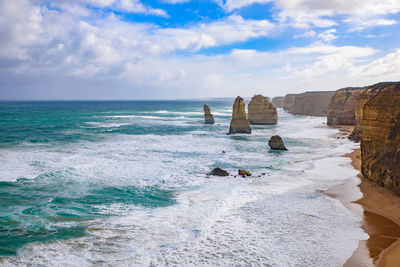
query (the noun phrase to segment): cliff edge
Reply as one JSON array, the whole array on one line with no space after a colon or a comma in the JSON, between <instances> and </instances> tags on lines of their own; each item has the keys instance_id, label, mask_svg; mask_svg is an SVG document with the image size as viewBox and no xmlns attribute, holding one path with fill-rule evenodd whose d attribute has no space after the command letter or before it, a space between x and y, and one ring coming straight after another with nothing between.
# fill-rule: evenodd
<instances>
[{"instance_id":1,"label":"cliff edge","mask_svg":"<svg viewBox=\"0 0 400 267\"><path fill-rule=\"evenodd\" d=\"M365 104L363 108L361 149L362 153L362 173L365 178L375 182L380 185L391 189L400 195L400 84L396 83L381 91L372 99Z\"/></svg>"}]
</instances>

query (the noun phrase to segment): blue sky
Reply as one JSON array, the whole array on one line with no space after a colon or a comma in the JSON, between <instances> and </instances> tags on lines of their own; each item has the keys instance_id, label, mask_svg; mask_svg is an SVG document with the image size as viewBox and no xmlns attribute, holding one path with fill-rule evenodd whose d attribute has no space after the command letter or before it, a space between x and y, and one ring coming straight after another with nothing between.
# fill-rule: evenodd
<instances>
[{"instance_id":1,"label":"blue sky","mask_svg":"<svg viewBox=\"0 0 400 267\"><path fill-rule=\"evenodd\" d=\"M332 90L349 86L361 86L383 81L400 80L400 0L394 0L212 0L197 1L185 0L64 0L53 1L39 0L0 0L0 99L42 100L51 99L163 99L236 96L251 96L256 93L273 96L312 90Z\"/></svg>"}]
</instances>

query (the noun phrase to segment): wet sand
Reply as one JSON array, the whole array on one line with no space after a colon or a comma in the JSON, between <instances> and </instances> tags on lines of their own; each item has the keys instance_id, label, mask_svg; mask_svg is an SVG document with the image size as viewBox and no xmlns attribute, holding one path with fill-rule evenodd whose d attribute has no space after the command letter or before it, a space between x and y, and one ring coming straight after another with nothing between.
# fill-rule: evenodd
<instances>
[{"instance_id":1,"label":"wet sand","mask_svg":"<svg viewBox=\"0 0 400 267\"><path fill-rule=\"evenodd\" d=\"M375 184L362 178L360 173L358 182L353 179L338 187L332 189L327 192L327 195L338 199L348 208L363 218L361 226L364 231L369 235L369 239L360 241L358 247L353 254L344 265L349 267L360 266L400 266L400 197L396 195L391 191ZM361 153L360 149L356 149L351 154L345 155L351 158L353 167L359 171L361 168Z\"/></svg>"}]
</instances>

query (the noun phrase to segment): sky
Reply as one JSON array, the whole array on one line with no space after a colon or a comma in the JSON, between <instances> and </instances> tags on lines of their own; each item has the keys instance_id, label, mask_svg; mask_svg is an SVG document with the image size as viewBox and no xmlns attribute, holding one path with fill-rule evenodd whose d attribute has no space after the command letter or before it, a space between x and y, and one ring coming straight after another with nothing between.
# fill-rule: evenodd
<instances>
[{"instance_id":1,"label":"sky","mask_svg":"<svg viewBox=\"0 0 400 267\"><path fill-rule=\"evenodd\" d=\"M270 97L313 90L333 90L350 86L363 86L385 81L400 81L400 0L182 0L0 0L0 100L88 100L171 99L248 96L260 94Z\"/></svg>"}]
</instances>

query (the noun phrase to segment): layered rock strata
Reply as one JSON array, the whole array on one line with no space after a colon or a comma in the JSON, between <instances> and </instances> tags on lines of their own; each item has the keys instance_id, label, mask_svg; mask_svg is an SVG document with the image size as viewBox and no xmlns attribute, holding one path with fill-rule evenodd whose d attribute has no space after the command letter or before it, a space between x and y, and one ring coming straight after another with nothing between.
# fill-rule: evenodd
<instances>
[{"instance_id":1,"label":"layered rock strata","mask_svg":"<svg viewBox=\"0 0 400 267\"><path fill-rule=\"evenodd\" d=\"M214 118L210 111L210 108L206 105L203 106L204 112L205 124L214 124Z\"/></svg>"},{"instance_id":2,"label":"layered rock strata","mask_svg":"<svg viewBox=\"0 0 400 267\"><path fill-rule=\"evenodd\" d=\"M362 173L364 177L380 185L391 189L400 195L400 83L392 85L378 93L375 97L366 103L363 108L361 149L362 153Z\"/></svg>"},{"instance_id":3,"label":"layered rock strata","mask_svg":"<svg viewBox=\"0 0 400 267\"><path fill-rule=\"evenodd\" d=\"M384 89L397 84L398 83L387 82L383 82L385 83L380 83L365 87L363 89L359 96L358 96L356 105L355 114L355 127L349 138L350 139L357 142L361 141L362 131L362 127L363 109L364 105L376 96L380 91L384 90Z\"/></svg>"},{"instance_id":4,"label":"layered rock strata","mask_svg":"<svg viewBox=\"0 0 400 267\"><path fill-rule=\"evenodd\" d=\"M268 98L261 95L255 95L251 100L248 105L248 117L250 124L255 125L272 125L277 124L278 116L277 112L275 107L270 103Z\"/></svg>"},{"instance_id":5,"label":"layered rock strata","mask_svg":"<svg viewBox=\"0 0 400 267\"><path fill-rule=\"evenodd\" d=\"M358 98L362 92L363 92L364 88L354 88L348 87L350 88L345 88L337 90L333 96L328 106L327 119L327 125L355 125L355 112Z\"/></svg>"},{"instance_id":6,"label":"layered rock strata","mask_svg":"<svg viewBox=\"0 0 400 267\"><path fill-rule=\"evenodd\" d=\"M275 107L282 108L284 107L284 101L285 97L281 96L279 97L275 97L272 99L272 103Z\"/></svg>"},{"instance_id":7,"label":"layered rock strata","mask_svg":"<svg viewBox=\"0 0 400 267\"><path fill-rule=\"evenodd\" d=\"M232 120L231 118L229 133L246 133L250 134L251 132L250 124L245 111L245 104L243 98L242 98L238 96L235 100L233 107L232 116Z\"/></svg>"},{"instance_id":8,"label":"layered rock strata","mask_svg":"<svg viewBox=\"0 0 400 267\"><path fill-rule=\"evenodd\" d=\"M284 110L288 110L289 111L293 105L295 100L295 96L297 95L294 94L287 94L285 97L283 107Z\"/></svg>"},{"instance_id":9,"label":"layered rock strata","mask_svg":"<svg viewBox=\"0 0 400 267\"><path fill-rule=\"evenodd\" d=\"M327 114L328 105L331 99L335 92L333 91L315 91L311 92L307 92L300 94L294 95L294 100L292 104L288 110L291 114L299 115L322 116L326 116Z\"/></svg>"}]
</instances>

